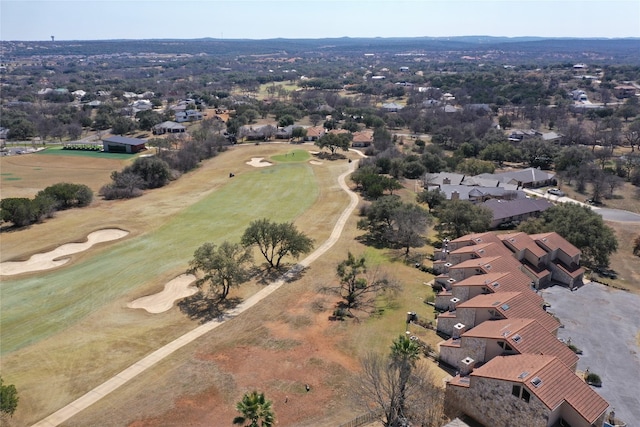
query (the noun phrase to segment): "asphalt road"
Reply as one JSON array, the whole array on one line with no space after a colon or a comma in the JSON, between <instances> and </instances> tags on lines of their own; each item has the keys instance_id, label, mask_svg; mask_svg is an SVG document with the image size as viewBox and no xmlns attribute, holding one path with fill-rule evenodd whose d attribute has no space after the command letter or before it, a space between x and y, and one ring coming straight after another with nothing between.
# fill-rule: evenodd
<instances>
[{"instance_id":1,"label":"asphalt road","mask_svg":"<svg viewBox=\"0 0 640 427\"><path fill-rule=\"evenodd\" d=\"M616 209L596 207L590 205L565 196L560 197L544 192L540 190L524 189L525 193L539 197L545 198L553 202L566 203L575 203L584 206L590 207L595 212L602 216L604 220L610 221L621 222L640 223L640 214L628 211Z\"/></svg>"},{"instance_id":2,"label":"asphalt road","mask_svg":"<svg viewBox=\"0 0 640 427\"><path fill-rule=\"evenodd\" d=\"M593 389L611 404L609 410L615 408L616 417L626 422L629 427L640 426L640 347L637 342L640 332L640 296L624 291L617 290L592 282L571 293L567 288L556 286L542 291L542 296L552 306L549 310L559 318L564 327L558 330L558 338L569 341L583 351L578 363L578 370L584 372L587 368L601 377L603 384L600 388Z\"/></svg>"}]
</instances>

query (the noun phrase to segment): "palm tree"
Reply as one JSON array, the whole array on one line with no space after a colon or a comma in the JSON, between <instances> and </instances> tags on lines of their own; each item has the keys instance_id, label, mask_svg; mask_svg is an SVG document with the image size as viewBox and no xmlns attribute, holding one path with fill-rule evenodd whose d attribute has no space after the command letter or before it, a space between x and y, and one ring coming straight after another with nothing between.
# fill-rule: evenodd
<instances>
[{"instance_id":1,"label":"palm tree","mask_svg":"<svg viewBox=\"0 0 640 427\"><path fill-rule=\"evenodd\" d=\"M416 362L420 356L421 349L417 342L412 340L407 335L400 335L393 343L391 347L391 365L397 369L399 374L398 415L404 416L405 410L406 390L411 374Z\"/></svg>"},{"instance_id":2,"label":"palm tree","mask_svg":"<svg viewBox=\"0 0 640 427\"><path fill-rule=\"evenodd\" d=\"M242 415L234 418L233 423L249 427L273 427L275 417L272 408L272 401L266 400L264 394L254 391L250 393L245 393L241 401L237 403L236 408ZM248 422L250 424L244 424Z\"/></svg>"}]
</instances>

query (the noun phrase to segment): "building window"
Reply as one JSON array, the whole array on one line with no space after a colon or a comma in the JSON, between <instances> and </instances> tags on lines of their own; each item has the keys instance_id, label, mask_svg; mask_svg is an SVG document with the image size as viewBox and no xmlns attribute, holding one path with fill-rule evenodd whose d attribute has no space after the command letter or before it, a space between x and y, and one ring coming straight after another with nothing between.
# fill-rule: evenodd
<instances>
[{"instance_id":1,"label":"building window","mask_svg":"<svg viewBox=\"0 0 640 427\"><path fill-rule=\"evenodd\" d=\"M512 388L512 395L528 403L530 400L530 392L525 388L518 385L513 385Z\"/></svg>"}]
</instances>

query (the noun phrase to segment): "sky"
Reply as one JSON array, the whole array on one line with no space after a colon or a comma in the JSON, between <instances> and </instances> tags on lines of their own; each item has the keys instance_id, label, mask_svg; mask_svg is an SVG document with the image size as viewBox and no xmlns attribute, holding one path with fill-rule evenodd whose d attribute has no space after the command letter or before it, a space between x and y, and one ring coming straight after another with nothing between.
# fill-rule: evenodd
<instances>
[{"instance_id":1,"label":"sky","mask_svg":"<svg viewBox=\"0 0 640 427\"><path fill-rule=\"evenodd\" d=\"M152 39L163 38L188 39L208 37L231 39L370 37L448 37L465 35L567 37L640 37L640 0L349 0L127 0L0 0L0 40L46 41L55 35L55 40Z\"/></svg>"}]
</instances>

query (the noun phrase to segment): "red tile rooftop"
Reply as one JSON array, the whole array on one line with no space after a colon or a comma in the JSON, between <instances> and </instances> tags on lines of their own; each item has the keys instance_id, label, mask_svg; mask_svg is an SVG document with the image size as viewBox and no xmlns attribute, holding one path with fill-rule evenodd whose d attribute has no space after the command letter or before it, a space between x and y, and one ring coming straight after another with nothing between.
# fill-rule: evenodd
<instances>
[{"instance_id":1,"label":"red tile rooftop","mask_svg":"<svg viewBox=\"0 0 640 427\"><path fill-rule=\"evenodd\" d=\"M482 377L520 383L533 393L537 398L551 410L555 410L565 401L572 407L589 423L595 422L608 408L608 403L594 391L580 378L556 357L545 355L522 354L509 356L498 356L472 372L470 377Z\"/></svg>"}]
</instances>

